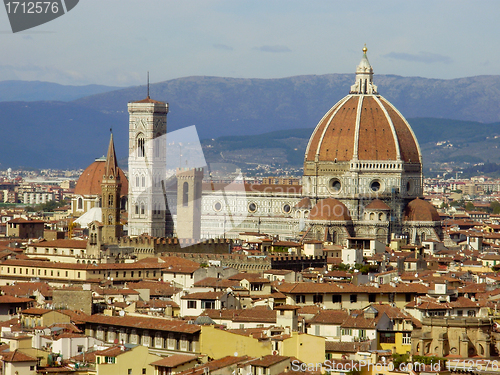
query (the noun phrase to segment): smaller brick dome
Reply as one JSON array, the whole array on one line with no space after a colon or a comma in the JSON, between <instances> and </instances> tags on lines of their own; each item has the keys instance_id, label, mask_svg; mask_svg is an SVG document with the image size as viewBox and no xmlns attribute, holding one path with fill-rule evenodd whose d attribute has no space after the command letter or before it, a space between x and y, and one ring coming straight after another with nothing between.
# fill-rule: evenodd
<instances>
[{"instance_id":1,"label":"smaller brick dome","mask_svg":"<svg viewBox=\"0 0 500 375\"><path fill-rule=\"evenodd\" d=\"M75 187L74 194L83 196L90 195L102 195L101 185L102 179L105 173L106 159L104 158L100 158L95 161L85 169L79 178ZM118 168L121 184L120 196L128 196L128 181L123 171L119 168Z\"/></svg>"},{"instance_id":2,"label":"smaller brick dome","mask_svg":"<svg viewBox=\"0 0 500 375\"><path fill-rule=\"evenodd\" d=\"M312 206L310 199L307 197L304 198L298 202L295 206L296 209L310 209Z\"/></svg>"},{"instance_id":3,"label":"smaller brick dome","mask_svg":"<svg viewBox=\"0 0 500 375\"><path fill-rule=\"evenodd\" d=\"M441 221L439 214L436 208L430 203L422 199L416 198L409 203L406 207L404 213L404 220L409 221Z\"/></svg>"},{"instance_id":4,"label":"smaller brick dome","mask_svg":"<svg viewBox=\"0 0 500 375\"><path fill-rule=\"evenodd\" d=\"M380 199L375 199L371 202L365 208L365 210L390 210L390 207Z\"/></svg>"},{"instance_id":5,"label":"smaller brick dome","mask_svg":"<svg viewBox=\"0 0 500 375\"><path fill-rule=\"evenodd\" d=\"M336 199L332 198L327 198L319 201L311 210L309 216L309 220L341 221L348 221L352 220L348 209L343 203Z\"/></svg>"}]
</instances>

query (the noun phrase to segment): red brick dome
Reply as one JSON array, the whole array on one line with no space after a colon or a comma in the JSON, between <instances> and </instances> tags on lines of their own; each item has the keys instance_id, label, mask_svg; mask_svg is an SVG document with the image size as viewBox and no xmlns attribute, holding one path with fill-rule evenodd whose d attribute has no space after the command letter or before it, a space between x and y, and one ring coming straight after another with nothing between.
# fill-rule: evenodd
<instances>
[{"instance_id":1,"label":"red brick dome","mask_svg":"<svg viewBox=\"0 0 500 375\"><path fill-rule=\"evenodd\" d=\"M309 216L309 220L315 220L338 221L350 221L351 217L348 209L343 203L336 199L332 198L327 198L319 201L311 210Z\"/></svg>"},{"instance_id":2,"label":"red brick dome","mask_svg":"<svg viewBox=\"0 0 500 375\"><path fill-rule=\"evenodd\" d=\"M375 199L371 202L365 208L365 210L390 210L390 207L380 199Z\"/></svg>"},{"instance_id":3,"label":"red brick dome","mask_svg":"<svg viewBox=\"0 0 500 375\"><path fill-rule=\"evenodd\" d=\"M310 209L312 205L310 200L308 197L306 197L302 199L295 205L296 210L297 209Z\"/></svg>"},{"instance_id":4,"label":"red brick dome","mask_svg":"<svg viewBox=\"0 0 500 375\"><path fill-rule=\"evenodd\" d=\"M417 140L410 126L405 119L392 104L378 94L377 88L372 82L373 70L366 56L366 49L364 49L364 55L356 71L356 80L349 94L332 107L324 116L316 127L308 143L305 156L305 162L346 162L354 160L365 161L402 161L408 163L421 163L421 156Z\"/></svg>"},{"instance_id":5,"label":"red brick dome","mask_svg":"<svg viewBox=\"0 0 500 375\"><path fill-rule=\"evenodd\" d=\"M424 200L417 198L408 203L405 209L404 214L404 221L441 221L440 216L436 208L430 203Z\"/></svg>"},{"instance_id":6,"label":"red brick dome","mask_svg":"<svg viewBox=\"0 0 500 375\"><path fill-rule=\"evenodd\" d=\"M383 97L372 95L348 95L328 111L316 127L309 141L305 157L305 161L352 161L356 155L358 160L381 161L393 161L400 160L410 163L420 163L420 155L418 143L409 125L402 115Z\"/></svg>"},{"instance_id":7,"label":"red brick dome","mask_svg":"<svg viewBox=\"0 0 500 375\"><path fill-rule=\"evenodd\" d=\"M90 195L99 195L102 193L101 188L101 184L104 173L105 175L106 158L98 159L86 168L79 178L75 187L74 194L83 196ZM120 196L128 196L128 181L123 171L119 168L118 168L121 184Z\"/></svg>"}]
</instances>

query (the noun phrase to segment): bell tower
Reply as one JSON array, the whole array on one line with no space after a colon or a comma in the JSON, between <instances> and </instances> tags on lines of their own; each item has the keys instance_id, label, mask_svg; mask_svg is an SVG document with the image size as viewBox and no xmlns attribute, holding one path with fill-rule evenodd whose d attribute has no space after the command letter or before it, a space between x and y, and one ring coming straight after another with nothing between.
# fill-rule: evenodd
<instances>
[{"instance_id":1,"label":"bell tower","mask_svg":"<svg viewBox=\"0 0 500 375\"><path fill-rule=\"evenodd\" d=\"M129 155L128 159L129 181L128 201L129 205L128 215L129 235L134 236L145 234L156 237L165 237L166 211L161 181L165 178L166 158L166 139L168 104L151 99L148 92L147 99L128 103L129 121Z\"/></svg>"},{"instance_id":2,"label":"bell tower","mask_svg":"<svg viewBox=\"0 0 500 375\"><path fill-rule=\"evenodd\" d=\"M120 195L121 183L116 157L113 139L113 135L111 133L108 149L104 174L102 179L101 186L102 195L101 197L103 229L102 230L102 239L104 243L114 243L121 236L120 213Z\"/></svg>"}]
</instances>

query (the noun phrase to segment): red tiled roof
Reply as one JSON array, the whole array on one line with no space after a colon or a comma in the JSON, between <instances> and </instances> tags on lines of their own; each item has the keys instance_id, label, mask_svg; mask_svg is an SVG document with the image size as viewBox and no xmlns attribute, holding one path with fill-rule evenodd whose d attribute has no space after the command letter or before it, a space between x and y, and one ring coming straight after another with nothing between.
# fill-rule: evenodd
<instances>
[{"instance_id":1,"label":"red tiled roof","mask_svg":"<svg viewBox=\"0 0 500 375\"><path fill-rule=\"evenodd\" d=\"M179 375L200 375L206 373L207 369L209 373L216 370L220 369L242 362L246 361L250 358L248 356L236 357L232 356L228 356L220 359L214 360L193 369L189 369L176 374Z\"/></svg>"},{"instance_id":2,"label":"red tiled roof","mask_svg":"<svg viewBox=\"0 0 500 375\"><path fill-rule=\"evenodd\" d=\"M256 367L269 367L273 365L290 359L291 358L287 356L271 355L267 355L260 358L258 358L247 363L249 364Z\"/></svg>"},{"instance_id":3,"label":"red tiled roof","mask_svg":"<svg viewBox=\"0 0 500 375\"><path fill-rule=\"evenodd\" d=\"M149 365L156 366L173 368L186 363L196 360L198 357L195 355L173 354L175 355L170 356L154 362Z\"/></svg>"},{"instance_id":4,"label":"red tiled roof","mask_svg":"<svg viewBox=\"0 0 500 375\"><path fill-rule=\"evenodd\" d=\"M349 315L347 311L341 310L322 310L310 320L310 323L331 324L341 324Z\"/></svg>"},{"instance_id":5,"label":"red tiled roof","mask_svg":"<svg viewBox=\"0 0 500 375\"><path fill-rule=\"evenodd\" d=\"M43 241L35 243L31 243L29 246L33 247L56 248L54 247L61 248L69 248L86 249L87 243L87 241L83 240L61 239L56 239L58 240L48 241Z\"/></svg>"},{"instance_id":6,"label":"red tiled roof","mask_svg":"<svg viewBox=\"0 0 500 375\"><path fill-rule=\"evenodd\" d=\"M0 358L5 362L35 362L38 360L37 359L28 355L27 355L16 349L16 350L9 352L3 352L0 354Z\"/></svg>"},{"instance_id":7,"label":"red tiled roof","mask_svg":"<svg viewBox=\"0 0 500 375\"><path fill-rule=\"evenodd\" d=\"M179 320L170 320L158 318L153 318L125 316L123 317L99 315L83 316L81 320L86 322L106 325L121 326L144 329L150 329L173 332L191 333L195 333L201 330L200 326L193 324L188 324Z\"/></svg>"},{"instance_id":8,"label":"red tiled roof","mask_svg":"<svg viewBox=\"0 0 500 375\"><path fill-rule=\"evenodd\" d=\"M34 302L34 300L30 298L25 298L12 296L6 295L0 295L0 304L4 304L21 303Z\"/></svg>"}]
</instances>

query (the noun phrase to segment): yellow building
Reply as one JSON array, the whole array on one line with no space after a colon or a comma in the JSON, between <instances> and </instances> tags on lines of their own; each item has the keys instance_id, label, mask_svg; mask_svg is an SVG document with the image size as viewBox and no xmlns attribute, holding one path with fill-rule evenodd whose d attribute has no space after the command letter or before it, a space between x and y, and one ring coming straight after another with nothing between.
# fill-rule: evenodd
<instances>
[{"instance_id":1,"label":"yellow building","mask_svg":"<svg viewBox=\"0 0 500 375\"><path fill-rule=\"evenodd\" d=\"M135 345L127 344L120 346L115 346L103 351L99 352L99 355L96 355L96 361L95 365L97 374L102 375L114 375L118 374L139 375L154 375L155 370L154 366L151 366L150 364L161 359L161 357L156 355L150 354L147 347L140 345Z\"/></svg>"},{"instance_id":2,"label":"yellow building","mask_svg":"<svg viewBox=\"0 0 500 375\"><path fill-rule=\"evenodd\" d=\"M242 355L247 355L253 357L260 357L272 354L283 356L292 356L306 363L321 362L325 360L325 338L296 332L275 336L271 336L271 330L262 329L261 331L255 330L252 334L249 330L247 335L239 330L232 332L222 329L218 329L213 326L202 326L200 337L200 352L207 355L212 358L216 359L231 355L235 356Z\"/></svg>"},{"instance_id":3,"label":"yellow building","mask_svg":"<svg viewBox=\"0 0 500 375\"><path fill-rule=\"evenodd\" d=\"M71 323L71 318L67 315L56 310L47 309L39 308L29 308L21 312L21 323L22 327L32 328L37 327L46 327L50 326L55 323Z\"/></svg>"}]
</instances>

